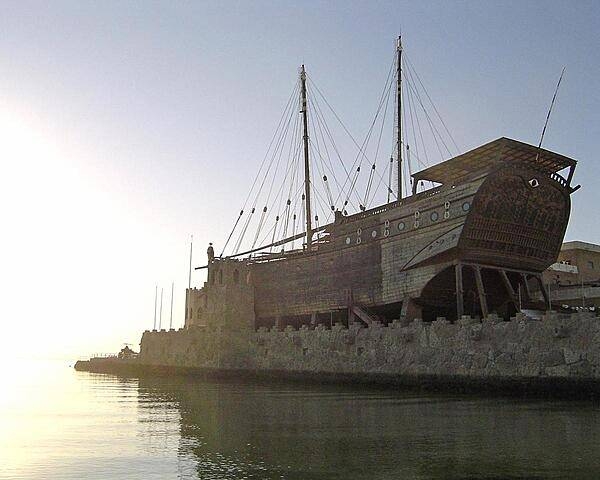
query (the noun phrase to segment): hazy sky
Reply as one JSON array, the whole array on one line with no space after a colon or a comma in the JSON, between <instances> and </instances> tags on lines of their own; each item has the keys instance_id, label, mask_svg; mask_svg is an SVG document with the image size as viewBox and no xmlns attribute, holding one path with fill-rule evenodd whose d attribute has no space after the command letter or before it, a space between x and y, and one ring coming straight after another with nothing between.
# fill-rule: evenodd
<instances>
[{"instance_id":1,"label":"hazy sky","mask_svg":"<svg viewBox=\"0 0 600 480\"><path fill-rule=\"evenodd\" d=\"M142 330L152 326L155 283L164 287L163 325L168 324L170 283L175 280L174 325L182 326L190 233L195 236L196 265L203 263L208 240L215 242L218 251L235 220L303 62L355 137L362 139L368 128L394 52L395 39L401 29L405 48L462 151L504 135L536 144L561 67L568 67L546 137L545 147L580 160L575 180L583 188L575 194L567 238L600 243L597 178L600 174L595 143L600 136L600 4L596 2L399 2L149 2L5 2L0 2L0 136L2 225L0 287L4 353L20 348L44 353L73 355L118 350L123 342L138 343ZM195 273L193 283L200 286L204 276Z\"/></svg>"}]
</instances>

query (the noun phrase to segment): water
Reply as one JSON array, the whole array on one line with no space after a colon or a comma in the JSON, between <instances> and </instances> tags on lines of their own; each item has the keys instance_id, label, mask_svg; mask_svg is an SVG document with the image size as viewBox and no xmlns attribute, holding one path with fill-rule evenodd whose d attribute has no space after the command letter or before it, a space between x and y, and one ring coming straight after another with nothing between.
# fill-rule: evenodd
<instances>
[{"instance_id":1,"label":"water","mask_svg":"<svg viewBox=\"0 0 600 480\"><path fill-rule=\"evenodd\" d=\"M430 395L349 387L310 386L202 381L175 377L140 379L76 372L60 361L3 369L3 383L6 388L0 395L0 478L24 479L442 479L600 478L600 405L591 402L543 401Z\"/></svg>"}]
</instances>

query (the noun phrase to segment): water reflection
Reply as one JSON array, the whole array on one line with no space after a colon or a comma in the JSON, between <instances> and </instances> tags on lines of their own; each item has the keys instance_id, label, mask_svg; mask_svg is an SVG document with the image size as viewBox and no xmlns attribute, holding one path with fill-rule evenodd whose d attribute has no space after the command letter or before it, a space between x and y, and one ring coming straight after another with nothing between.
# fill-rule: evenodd
<instances>
[{"instance_id":1,"label":"water reflection","mask_svg":"<svg viewBox=\"0 0 600 480\"><path fill-rule=\"evenodd\" d=\"M463 397L430 396L328 386L262 385L249 383L209 382L187 378L143 378L138 381L139 421L151 423L145 434L156 437L152 445L157 448L175 438L170 427L175 423L178 429L177 466L179 478L224 479L260 478L265 479L333 479L394 478L417 479L448 478L597 478L600 473L600 408L589 403L533 401Z\"/></svg>"}]
</instances>

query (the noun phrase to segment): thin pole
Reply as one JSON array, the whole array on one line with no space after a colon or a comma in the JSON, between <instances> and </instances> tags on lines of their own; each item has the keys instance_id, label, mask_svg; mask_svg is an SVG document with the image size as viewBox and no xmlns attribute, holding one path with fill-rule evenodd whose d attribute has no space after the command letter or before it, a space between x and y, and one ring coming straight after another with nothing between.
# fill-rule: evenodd
<instances>
[{"instance_id":1,"label":"thin pole","mask_svg":"<svg viewBox=\"0 0 600 480\"><path fill-rule=\"evenodd\" d=\"M155 292L154 311L154 315L153 330L156 330L156 323L157 305L157 284L155 287Z\"/></svg>"},{"instance_id":2,"label":"thin pole","mask_svg":"<svg viewBox=\"0 0 600 480\"><path fill-rule=\"evenodd\" d=\"M191 235L190 246L189 265L188 285L188 289L191 288L191 282L192 266L193 246L193 235Z\"/></svg>"},{"instance_id":3,"label":"thin pole","mask_svg":"<svg viewBox=\"0 0 600 480\"><path fill-rule=\"evenodd\" d=\"M159 330L161 329L162 321L162 315L163 297L163 288L161 288L160 303L159 323Z\"/></svg>"},{"instance_id":4,"label":"thin pole","mask_svg":"<svg viewBox=\"0 0 600 480\"><path fill-rule=\"evenodd\" d=\"M581 274L581 270L580 272L580 279L581 287L582 303L582 307L586 308L585 307L585 293L584 288L583 277Z\"/></svg>"},{"instance_id":5,"label":"thin pole","mask_svg":"<svg viewBox=\"0 0 600 480\"><path fill-rule=\"evenodd\" d=\"M401 65L402 57L402 47L401 36L399 36L397 43L397 149L398 167L397 184L398 200L402 200L402 140L401 142L402 134L402 97L401 93L402 71Z\"/></svg>"},{"instance_id":6,"label":"thin pole","mask_svg":"<svg viewBox=\"0 0 600 480\"><path fill-rule=\"evenodd\" d=\"M311 190L310 185L309 145L307 107L306 74L304 64L301 67L301 111L303 118L303 141L304 151L305 183L306 211L306 239L307 247L310 248L312 241L312 237L313 233L311 223L311 199L310 194Z\"/></svg>"},{"instance_id":7,"label":"thin pole","mask_svg":"<svg viewBox=\"0 0 600 480\"><path fill-rule=\"evenodd\" d=\"M174 282L172 282L171 295L170 314L169 330L170 329L172 329L172 325L173 309L173 300L174 286Z\"/></svg>"},{"instance_id":8,"label":"thin pole","mask_svg":"<svg viewBox=\"0 0 600 480\"><path fill-rule=\"evenodd\" d=\"M185 317L184 323L187 324L188 317L189 303L189 292L191 288L191 275L192 267L193 245L193 235L191 235L190 244L189 264L188 285L188 289L186 289L186 295L185 310L184 319Z\"/></svg>"},{"instance_id":9,"label":"thin pole","mask_svg":"<svg viewBox=\"0 0 600 480\"><path fill-rule=\"evenodd\" d=\"M543 129L541 135L536 156L536 163L538 159L540 154L540 153L544 137L546 130L551 114L557 95L560 86L566 67L563 67L561 74L557 83L556 87L547 115Z\"/></svg>"}]
</instances>

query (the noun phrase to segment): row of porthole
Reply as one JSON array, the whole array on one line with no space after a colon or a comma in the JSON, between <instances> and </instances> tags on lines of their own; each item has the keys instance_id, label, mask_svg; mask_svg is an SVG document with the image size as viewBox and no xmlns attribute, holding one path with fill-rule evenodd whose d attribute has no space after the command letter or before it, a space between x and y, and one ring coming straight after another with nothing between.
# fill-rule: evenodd
<instances>
[{"instance_id":1,"label":"row of porthole","mask_svg":"<svg viewBox=\"0 0 600 480\"><path fill-rule=\"evenodd\" d=\"M388 219L385 222L384 236L386 237L390 235L390 223ZM419 222L420 212L416 210L415 217L414 228L419 228ZM430 219L434 222L439 219L439 215L437 211L433 211L430 215ZM362 229L358 227L357 232L358 236L356 240L356 244L361 244ZM465 201L462 205L462 210L467 213L470 209L470 203ZM450 216L448 209L449 207L449 202L446 202L444 215L444 219L448 219ZM400 221L397 226L398 230L401 231L405 230L406 226L405 221ZM377 230L373 230L371 234L372 239L376 238L378 234ZM346 237L346 244L349 245L353 242L350 237Z\"/></svg>"}]
</instances>

